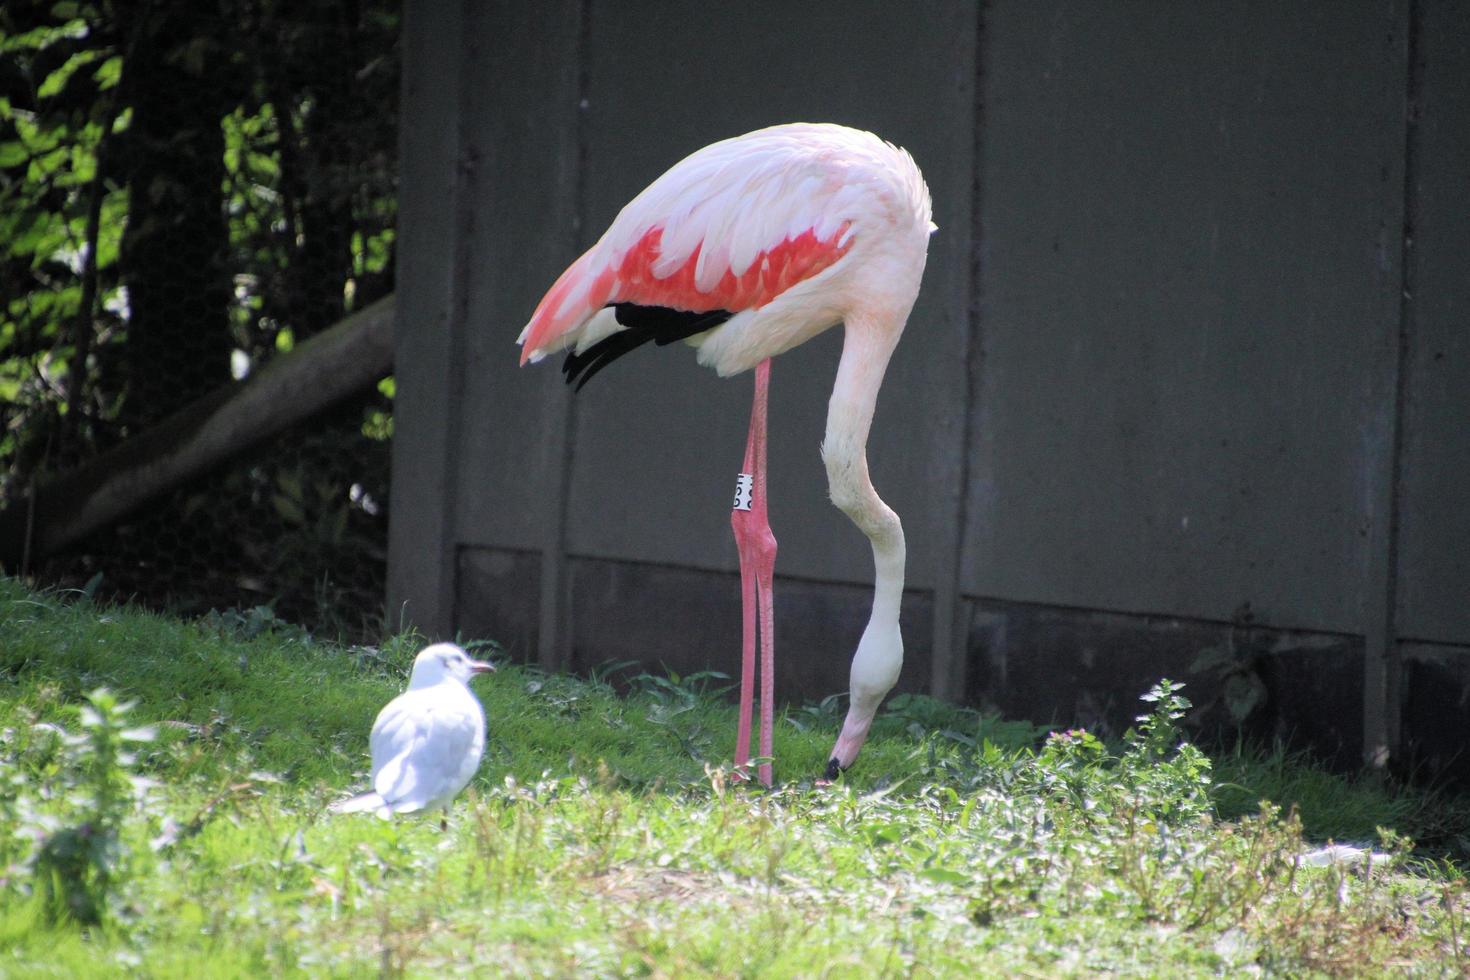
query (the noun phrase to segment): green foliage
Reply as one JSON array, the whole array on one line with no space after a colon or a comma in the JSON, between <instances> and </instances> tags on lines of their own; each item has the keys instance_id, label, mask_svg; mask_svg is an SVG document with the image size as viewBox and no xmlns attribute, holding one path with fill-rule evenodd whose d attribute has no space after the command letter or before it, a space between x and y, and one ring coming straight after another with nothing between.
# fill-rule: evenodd
<instances>
[{"instance_id":1,"label":"green foliage","mask_svg":"<svg viewBox=\"0 0 1470 980\"><path fill-rule=\"evenodd\" d=\"M82 328L89 346L93 335L110 336L120 325L112 309L119 303L117 261L125 203L125 189L107 179L99 165L105 142L127 131L128 118L114 95L120 70L119 36L100 24L102 6L86 2L24 11L14 7L0 13L0 58L14 83L0 102L0 393L5 407L0 417L0 462L29 471L66 410L66 394ZM81 309L87 276L95 277L95 316ZM94 235L88 217L94 207L102 218Z\"/></svg>"},{"instance_id":2,"label":"green foliage","mask_svg":"<svg viewBox=\"0 0 1470 980\"><path fill-rule=\"evenodd\" d=\"M269 605L258 605L247 610L231 609L222 611L213 609L201 619L201 623L216 630L223 636L234 639L251 640L264 634L289 634L309 643L309 637L304 631L280 619Z\"/></svg>"},{"instance_id":3,"label":"green foliage","mask_svg":"<svg viewBox=\"0 0 1470 980\"><path fill-rule=\"evenodd\" d=\"M224 359L249 370L391 290L394 247L398 4L376 0L346 8L330 1L223 3L205 14L180 4L136 5L108 0L0 6L0 336L0 503L14 501L36 477L72 467L154 421L131 360L145 331L137 325L143 285L170 295L172 340L148 360L146 374L183 393L180 404L227 379ZM264 482L298 479L308 504L332 501L279 535L247 527L253 556L276 556L303 526L332 554L292 555L233 578L267 583L268 595L321 592L319 605L336 602L323 577L339 565L381 563L381 528L347 499L352 486L380 501L386 494L385 451L358 452L358 443L380 444L391 435L391 394L363 396L353 419L336 420L339 464L301 475L299 461L258 460L253 467ZM187 182L143 165L199 131L211 136L195 145L221 145L224 181ZM160 200L187 214L222 212L228 254L202 256L177 237L145 253L140 241L175 234ZM177 121L163 147L136 120L147 119L144 64L200 79L199 86L164 92L152 115ZM227 491L169 503L215 525L239 524L227 510L255 491L255 474L240 473ZM152 555L89 555L125 593L138 591L159 605L169 596L169 582L122 583L114 569L167 564ZM182 341L217 321L225 348L198 355ZM180 272L203 262L211 273L187 279ZM371 543L353 533L374 524ZM288 569L299 577L275 582Z\"/></svg>"},{"instance_id":4,"label":"green foliage","mask_svg":"<svg viewBox=\"0 0 1470 980\"><path fill-rule=\"evenodd\" d=\"M1189 667L1192 673L1213 673L1220 682L1219 702L1237 731L1267 702L1268 692L1261 670L1271 652L1263 637L1251 629L1253 618L1248 602L1236 611L1230 636L1225 643L1200 650Z\"/></svg>"},{"instance_id":5,"label":"green foliage","mask_svg":"<svg viewBox=\"0 0 1470 980\"><path fill-rule=\"evenodd\" d=\"M130 704L121 702L105 688L98 688L78 709L80 733L50 728L40 729L60 742L62 750L53 763L28 774L40 783L35 797L17 793L10 801L2 828L13 837L34 830L41 836L32 861L37 894L48 922L72 922L97 926L106 918L108 898L126 873L128 856L122 836L125 821L131 817L146 782L130 773L136 761L132 746L154 740L153 728L127 726ZM22 745L19 756L34 755L30 745ZM42 806L43 799L60 805ZM14 738L14 731L7 731L8 741Z\"/></svg>"},{"instance_id":6,"label":"green foliage","mask_svg":"<svg viewBox=\"0 0 1470 980\"><path fill-rule=\"evenodd\" d=\"M1131 791L1139 808L1148 820L1188 820L1205 816L1210 812L1211 762L1195 745L1182 741L1178 724L1191 706L1190 701L1178 693L1184 684L1163 679L1140 699L1155 706L1152 711L1137 718L1138 726L1124 735L1128 747L1120 764L1120 779Z\"/></svg>"}]
</instances>

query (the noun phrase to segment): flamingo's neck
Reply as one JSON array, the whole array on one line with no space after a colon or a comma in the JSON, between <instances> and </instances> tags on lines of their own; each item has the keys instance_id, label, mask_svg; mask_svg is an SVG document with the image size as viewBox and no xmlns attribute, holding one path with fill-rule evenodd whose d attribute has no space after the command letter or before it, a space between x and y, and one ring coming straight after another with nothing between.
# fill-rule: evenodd
<instances>
[{"instance_id":1,"label":"flamingo's neck","mask_svg":"<svg viewBox=\"0 0 1470 980\"><path fill-rule=\"evenodd\" d=\"M859 643L851 668L851 706L833 757L840 767L849 766L861 747L879 703L898 678L903 651L899 619L904 580L905 542L900 518L877 494L867 470L866 445L882 380L908 311L898 316L852 316L846 320L844 346L831 398L822 452L828 473L831 498L870 540L874 558L874 596L869 622Z\"/></svg>"}]
</instances>

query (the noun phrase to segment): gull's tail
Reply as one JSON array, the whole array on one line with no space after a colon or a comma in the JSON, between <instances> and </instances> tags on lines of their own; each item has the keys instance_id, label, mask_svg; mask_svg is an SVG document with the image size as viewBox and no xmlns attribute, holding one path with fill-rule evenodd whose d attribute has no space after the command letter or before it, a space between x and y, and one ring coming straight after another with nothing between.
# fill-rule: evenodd
<instances>
[{"instance_id":1,"label":"gull's tail","mask_svg":"<svg viewBox=\"0 0 1470 980\"><path fill-rule=\"evenodd\" d=\"M335 813L372 812L383 819L387 819L393 814L393 808L376 792L368 792L330 805L328 809Z\"/></svg>"}]
</instances>

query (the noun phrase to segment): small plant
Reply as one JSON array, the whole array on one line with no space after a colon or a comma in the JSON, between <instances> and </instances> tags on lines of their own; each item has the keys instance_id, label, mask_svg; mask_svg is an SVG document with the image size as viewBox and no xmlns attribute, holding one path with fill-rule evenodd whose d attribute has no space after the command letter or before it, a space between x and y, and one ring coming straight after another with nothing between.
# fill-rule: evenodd
<instances>
[{"instance_id":1,"label":"small plant","mask_svg":"<svg viewBox=\"0 0 1470 980\"><path fill-rule=\"evenodd\" d=\"M1191 702L1178 693L1184 685L1165 678L1140 698L1155 705L1153 711L1136 718L1137 726L1123 735L1127 748L1119 760L1118 776L1133 793L1135 803L1155 819L1170 821L1196 819L1211 813L1211 762L1194 744L1182 740L1178 724L1191 706Z\"/></svg>"},{"instance_id":2,"label":"small plant","mask_svg":"<svg viewBox=\"0 0 1470 980\"><path fill-rule=\"evenodd\" d=\"M816 703L809 702L788 711L784 719L799 731L807 731L815 729L836 728L842 721L843 703L848 696L844 693L830 694Z\"/></svg>"},{"instance_id":3,"label":"small plant","mask_svg":"<svg viewBox=\"0 0 1470 980\"><path fill-rule=\"evenodd\" d=\"M100 688L88 695L88 704L79 707L81 733L63 735L64 759L58 775L59 787L71 811L66 824L44 836L35 855L34 870L45 914L51 923L70 920L85 925L99 924L106 915L108 897L123 876L126 856L121 830L146 782L129 772L136 759L128 746L153 740L152 728L127 728L127 714L132 705L119 701L110 691Z\"/></svg>"},{"instance_id":4,"label":"small plant","mask_svg":"<svg viewBox=\"0 0 1470 980\"><path fill-rule=\"evenodd\" d=\"M1110 760L1104 744L1095 736L1081 728L1050 734L1036 760L1036 769L1043 787L1053 799L1063 801L1085 821L1090 820L1091 799L1096 796L1096 788L1100 780L1105 780L1103 770Z\"/></svg>"},{"instance_id":5,"label":"small plant","mask_svg":"<svg viewBox=\"0 0 1470 980\"><path fill-rule=\"evenodd\" d=\"M1235 612L1231 628L1224 643L1200 650L1188 669L1195 674L1213 673L1220 683L1219 693L1213 701L1203 706L1196 716L1208 715L1216 704L1222 707L1237 732L1268 702L1269 694L1263 675L1263 668L1271 652L1268 642L1260 632L1253 629L1254 614L1249 603L1245 602Z\"/></svg>"},{"instance_id":6,"label":"small plant","mask_svg":"<svg viewBox=\"0 0 1470 980\"><path fill-rule=\"evenodd\" d=\"M262 604L246 610L232 608L222 611L213 608L201 619L205 626L218 632L220 636L240 640L250 640L267 633L284 633L303 640L310 640L306 631L279 618L270 605Z\"/></svg>"},{"instance_id":7,"label":"small plant","mask_svg":"<svg viewBox=\"0 0 1470 980\"><path fill-rule=\"evenodd\" d=\"M669 671L666 676L644 672L631 677L629 682L633 690L656 703L686 705L692 706L704 699L717 698L731 689L729 674L714 670L703 670L681 677L677 672Z\"/></svg>"},{"instance_id":8,"label":"small plant","mask_svg":"<svg viewBox=\"0 0 1470 980\"><path fill-rule=\"evenodd\" d=\"M1051 733L1031 763L1011 769L1010 782L1028 787L1049 802L1056 818L1075 818L1090 826L1100 821L1137 821L1143 824L1177 824L1212 815L1210 760L1196 747L1183 739L1178 723L1191 705L1179 692L1183 685L1163 679L1140 698L1153 706L1153 710L1136 718L1137 724L1123 735L1122 752L1112 751L1096 736L1082 729ZM994 785L1004 776L992 773L988 781Z\"/></svg>"},{"instance_id":9,"label":"small plant","mask_svg":"<svg viewBox=\"0 0 1470 980\"><path fill-rule=\"evenodd\" d=\"M0 892L23 878L34 849L34 840L43 832L44 818L39 811L35 791L36 781L59 764L62 731L54 725L37 723L33 712L25 711L19 714L17 726L0 729L0 757L5 761L0 767ZM55 696L54 689L47 689L48 696Z\"/></svg>"}]
</instances>

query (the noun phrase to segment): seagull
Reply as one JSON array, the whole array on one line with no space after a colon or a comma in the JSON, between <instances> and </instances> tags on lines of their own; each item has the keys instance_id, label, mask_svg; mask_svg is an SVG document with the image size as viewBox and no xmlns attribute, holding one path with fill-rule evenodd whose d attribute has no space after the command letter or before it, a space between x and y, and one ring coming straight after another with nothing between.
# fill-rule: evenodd
<instances>
[{"instance_id":1,"label":"seagull","mask_svg":"<svg viewBox=\"0 0 1470 980\"><path fill-rule=\"evenodd\" d=\"M485 741L485 717L481 706L467 684L475 674L494 671L493 664L472 659L461 647L447 642L426 647L416 656L407 691L390 701L379 713L371 731L372 790L330 806L331 811L341 813L370 811L384 819L397 814L442 808L440 827L446 831L448 806L478 770Z\"/></svg>"}]
</instances>

